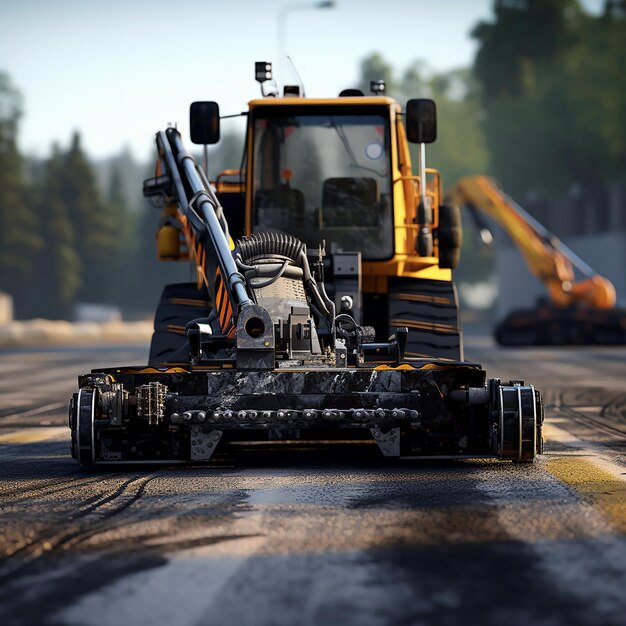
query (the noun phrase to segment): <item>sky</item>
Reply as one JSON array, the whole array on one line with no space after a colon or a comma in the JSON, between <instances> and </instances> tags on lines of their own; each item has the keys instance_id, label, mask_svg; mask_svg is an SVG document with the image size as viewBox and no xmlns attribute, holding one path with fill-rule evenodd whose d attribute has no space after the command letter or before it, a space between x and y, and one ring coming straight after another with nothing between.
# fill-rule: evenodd
<instances>
[{"instance_id":1,"label":"sky","mask_svg":"<svg viewBox=\"0 0 626 626\"><path fill-rule=\"evenodd\" d=\"M476 22L493 19L492 0L336 0L334 8L314 9L314 0L0 0L0 70L7 72L25 99L18 143L23 153L45 158L54 142L66 147L74 130L79 130L84 148L93 159L113 156L125 148L142 161L149 156L155 132L174 122L187 138L189 104L195 100L216 100L223 115L244 112L248 100L260 97L259 85L254 80L254 61L273 61L276 72L287 76L287 83L296 82L286 62L278 61L282 50L292 58L303 80L308 97L329 97L356 83L361 59L377 51L400 73L415 60L425 60L435 71L448 70L471 65L477 46L469 35ZM591 11L599 10L604 0L585 0L583 4Z\"/></svg>"}]
</instances>

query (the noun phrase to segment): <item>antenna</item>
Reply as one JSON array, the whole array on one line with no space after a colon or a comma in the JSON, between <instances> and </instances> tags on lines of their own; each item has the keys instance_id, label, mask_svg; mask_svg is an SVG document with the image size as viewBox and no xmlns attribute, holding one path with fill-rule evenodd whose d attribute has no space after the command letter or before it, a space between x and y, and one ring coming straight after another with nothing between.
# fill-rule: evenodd
<instances>
[{"instance_id":1,"label":"antenna","mask_svg":"<svg viewBox=\"0 0 626 626\"><path fill-rule=\"evenodd\" d=\"M292 56L287 55L287 58L291 65L295 73L301 87L301 96L305 98L305 91L303 82L301 77L291 57Z\"/></svg>"}]
</instances>

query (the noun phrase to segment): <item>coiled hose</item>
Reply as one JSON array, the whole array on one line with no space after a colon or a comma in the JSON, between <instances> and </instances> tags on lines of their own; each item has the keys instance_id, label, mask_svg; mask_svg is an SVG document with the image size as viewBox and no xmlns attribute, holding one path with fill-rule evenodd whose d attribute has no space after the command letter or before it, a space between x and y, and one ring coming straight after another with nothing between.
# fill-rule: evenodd
<instances>
[{"instance_id":1,"label":"coiled hose","mask_svg":"<svg viewBox=\"0 0 626 626\"><path fill-rule=\"evenodd\" d=\"M301 256L305 249L303 242L291 235L283 233L257 233L242 238L237 241L237 245L241 258L244 263L248 263L256 258L271 255L278 255L289 258L299 265Z\"/></svg>"},{"instance_id":2,"label":"coiled hose","mask_svg":"<svg viewBox=\"0 0 626 626\"><path fill-rule=\"evenodd\" d=\"M254 260L275 256L290 259L303 270L304 284L318 308L327 315L334 317L334 304L329 299L325 292L321 293L316 282L313 278L306 253L306 246L302 241L291 235L284 233L260 232L239 239L236 244L238 250L236 261L239 268L245 270L253 269ZM280 273L284 272L286 266L282 266Z\"/></svg>"}]
</instances>

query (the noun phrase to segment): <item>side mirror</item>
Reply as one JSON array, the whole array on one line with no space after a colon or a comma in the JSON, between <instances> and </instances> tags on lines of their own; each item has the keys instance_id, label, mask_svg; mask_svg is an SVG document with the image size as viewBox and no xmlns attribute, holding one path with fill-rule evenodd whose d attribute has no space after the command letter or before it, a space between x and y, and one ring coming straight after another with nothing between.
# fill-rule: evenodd
<instances>
[{"instance_id":1,"label":"side mirror","mask_svg":"<svg viewBox=\"0 0 626 626\"><path fill-rule=\"evenodd\" d=\"M210 101L203 102L200 101L191 103L190 110L190 138L193 143L202 145L218 143L220 138L220 120L219 107L218 103Z\"/></svg>"},{"instance_id":2,"label":"side mirror","mask_svg":"<svg viewBox=\"0 0 626 626\"><path fill-rule=\"evenodd\" d=\"M436 106L434 101L429 99L412 99L407 102L405 117L408 142L415 143L431 143L435 141L437 132L436 119Z\"/></svg>"}]
</instances>

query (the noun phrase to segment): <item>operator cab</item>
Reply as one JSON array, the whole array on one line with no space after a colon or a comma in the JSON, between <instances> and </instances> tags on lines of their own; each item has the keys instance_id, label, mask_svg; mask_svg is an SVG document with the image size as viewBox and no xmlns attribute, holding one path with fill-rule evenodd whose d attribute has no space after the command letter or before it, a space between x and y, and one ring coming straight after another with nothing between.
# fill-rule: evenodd
<instances>
[{"instance_id":1,"label":"operator cab","mask_svg":"<svg viewBox=\"0 0 626 626\"><path fill-rule=\"evenodd\" d=\"M298 105L273 106L256 106L251 112L252 149L250 166L252 185L252 232L284 232L293 234L314 250L322 240L330 241L330 253L362 249L364 260L385 260L393 256L393 211L392 200L389 114L385 106L320 105L315 107Z\"/></svg>"},{"instance_id":2,"label":"operator cab","mask_svg":"<svg viewBox=\"0 0 626 626\"><path fill-rule=\"evenodd\" d=\"M216 181L217 195L235 237L245 234L267 232L287 233L301 239L312 252L322 241L330 255L359 251L370 280L364 290L373 292L380 289L374 278L385 276L407 276L450 281L450 274L438 272L456 265L460 243L460 220L438 218L441 190L438 171L425 169L425 145L436 139L436 118L434 101L422 99L410 99L403 114L395 101L381 96L384 90L383 81L372 81L373 98L344 93L337 99L300 98L301 91L279 99L269 63L259 61L255 66L255 78L261 83L263 99L249 101L246 147L241 170L223 172ZM219 140L219 106L213 102L192 104L190 124L193 143L205 145L205 170L207 158L206 146ZM419 176L413 175L407 141L420 144ZM225 174L235 175L234 182L226 181ZM406 134L400 122L399 116L405 117Z\"/></svg>"}]
</instances>

